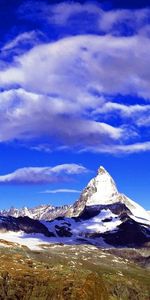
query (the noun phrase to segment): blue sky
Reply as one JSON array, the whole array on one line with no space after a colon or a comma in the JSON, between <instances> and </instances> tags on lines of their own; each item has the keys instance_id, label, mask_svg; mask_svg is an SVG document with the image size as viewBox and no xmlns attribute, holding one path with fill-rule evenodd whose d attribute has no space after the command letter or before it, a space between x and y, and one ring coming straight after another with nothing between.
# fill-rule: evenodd
<instances>
[{"instance_id":1,"label":"blue sky","mask_svg":"<svg viewBox=\"0 0 150 300\"><path fill-rule=\"evenodd\" d=\"M79 197L79 193L96 173L97 168L102 165L107 169L116 181L118 189L146 208L150 209L149 203L150 187L150 74L150 8L149 1L85 1L25 1L13 0L11 1L0 1L0 95L0 208L31 206L47 203L55 205L71 204Z\"/></svg>"}]
</instances>

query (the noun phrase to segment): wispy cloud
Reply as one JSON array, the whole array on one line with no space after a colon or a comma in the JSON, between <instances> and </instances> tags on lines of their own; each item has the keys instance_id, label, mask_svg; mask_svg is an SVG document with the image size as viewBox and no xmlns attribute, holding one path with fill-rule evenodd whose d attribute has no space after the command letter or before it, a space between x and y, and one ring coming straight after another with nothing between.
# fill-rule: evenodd
<instances>
[{"instance_id":1,"label":"wispy cloud","mask_svg":"<svg viewBox=\"0 0 150 300\"><path fill-rule=\"evenodd\" d=\"M76 175L84 173L88 171L86 168L80 165L76 164L61 164L63 165L59 165L52 167L27 167L18 169L11 173L5 175L1 175L0 178L0 183L4 183L29 184L50 183L61 182L69 180L71 175Z\"/></svg>"},{"instance_id":2,"label":"wispy cloud","mask_svg":"<svg viewBox=\"0 0 150 300\"><path fill-rule=\"evenodd\" d=\"M136 114L136 117L139 113L139 117L142 113L144 113L148 112L149 115L150 111L150 106L149 104L143 105L138 104L132 105L127 105L119 103L111 102L107 102L100 108L94 111L93 110L93 114L108 114L114 112L116 112L123 117L134 117Z\"/></svg>"},{"instance_id":3,"label":"wispy cloud","mask_svg":"<svg viewBox=\"0 0 150 300\"><path fill-rule=\"evenodd\" d=\"M89 1L82 4L78 2L64 2L56 4L52 4L48 5L45 1L38 1L36 8L34 5L34 1L30 1L20 6L18 13L19 18L24 19L32 20L33 19L38 22L43 21L56 26L63 27L68 27L74 25L76 33L81 33L86 32L92 29L92 32L98 32L101 34L111 33L111 35L124 35L124 24L126 27L126 34L132 35L137 33L144 34L148 34L147 26L149 25L150 10L149 8L137 9L123 9L107 10L103 10L101 3L94 1ZM77 22L78 19L81 22ZM92 20L92 26L90 25Z\"/></svg>"},{"instance_id":4,"label":"wispy cloud","mask_svg":"<svg viewBox=\"0 0 150 300\"><path fill-rule=\"evenodd\" d=\"M130 128L132 124L135 126L139 127L137 128L144 126L150 126L150 104L144 103L146 104L141 104L129 105L113 102L109 102L108 100L108 102L101 106L101 108L99 108L92 112L92 113L95 118L101 116L102 116L106 119L104 120L109 120L113 114L113 116L116 116L122 119L122 122L126 122L126 124L128 120L130 123Z\"/></svg>"},{"instance_id":5,"label":"wispy cloud","mask_svg":"<svg viewBox=\"0 0 150 300\"><path fill-rule=\"evenodd\" d=\"M131 144L119 145L108 145L100 147L92 147L83 149L82 152L90 152L88 151L95 153L106 153L114 155L127 154L137 153L142 152L150 151L150 141L148 141L144 142Z\"/></svg>"},{"instance_id":6,"label":"wispy cloud","mask_svg":"<svg viewBox=\"0 0 150 300\"><path fill-rule=\"evenodd\" d=\"M71 37L60 40L56 42L37 46L25 54L15 58L15 62L18 66L17 67L11 66L4 71L0 71L0 82L3 87L15 84L21 85L23 88L35 93L57 95L61 99L68 99L71 106L70 99L74 104L75 98L79 106L83 108L86 106L93 108L98 101L97 97L93 103L93 96L99 95L104 93L114 95L120 93L124 95L129 93L134 95L135 93L141 97L149 98L150 89L148 84L149 76L148 68L150 44L150 40L145 37L136 36L130 37L113 37L109 35L105 36L89 35L83 35L81 36ZM41 74L45 74L44 78ZM139 66L139 59L141 62Z\"/></svg>"},{"instance_id":7,"label":"wispy cloud","mask_svg":"<svg viewBox=\"0 0 150 300\"><path fill-rule=\"evenodd\" d=\"M57 98L50 97L24 91L22 88L17 90L11 90L1 93L0 105L1 103L0 114L2 122L1 126L0 139L1 142L17 139L20 140L29 140L33 138L46 137L50 139L52 136L58 144L61 144L79 146L79 147L85 144L93 144L110 140L116 140L124 134L124 130L121 128L116 128L103 122L99 122L92 120L88 117L83 117L82 114L84 110L82 111L80 103L74 103L64 98L64 100ZM86 107L89 107L88 103Z\"/></svg>"},{"instance_id":8,"label":"wispy cloud","mask_svg":"<svg viewBox=\"0 0 150 300\"><path fill-rule=\"evenodd\" d=\"M57 189L53 190L46 190L39 193L45 194L49 194L64 193L80 193L81 191L80 190L72 189Z\"/></svg>"},{"instance_id":9,"label":"wispy cloud","mask_svg":"<svg viewBox=\"0 0 150 300\"><path fill-rule=\"evenodd\" d=\"M41 32L36 30L32 30L34 31L25 32L17 35L14 39L9 41L2 47L1 51L14 51L16 49L15 55L16 53L19 54L20 54L20 52L27 44L28 46L28 48L32 48L37 44L41 43L42 41L42 37L44 40L44 34ZM24 52L28 51L27 50L25 47ZM18 52L17 50L18 48Z\"/></svg>"}]
</instances>

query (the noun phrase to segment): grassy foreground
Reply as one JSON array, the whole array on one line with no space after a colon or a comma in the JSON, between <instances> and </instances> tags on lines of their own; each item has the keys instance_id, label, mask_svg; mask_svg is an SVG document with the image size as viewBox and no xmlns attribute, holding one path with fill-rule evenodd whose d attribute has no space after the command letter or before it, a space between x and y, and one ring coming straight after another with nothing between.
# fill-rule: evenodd
<instances>
[{"instance_id":1,"label":"grassy foreground","mask_svg":"<svg viewBox=\"0 0 150 300\"><path fill-rule=\"evenodd\" d=\"M150 270L145 264L144 268L141 263L143 259L148 258L148 252L142 256L141 251L122 249L114 251L104 250L88 245L73 246L61 245L50 245L49 247L43 246L43 251L32 251L25 247L13 247L8 244L6 248L0 247L0 299L15 300L33 300L37 299L44 300L72 300L108 300L123 300L127 299L146 300L150 300ZM140 260L140 266L138 262Z\"/></svg>"}]
</instances>

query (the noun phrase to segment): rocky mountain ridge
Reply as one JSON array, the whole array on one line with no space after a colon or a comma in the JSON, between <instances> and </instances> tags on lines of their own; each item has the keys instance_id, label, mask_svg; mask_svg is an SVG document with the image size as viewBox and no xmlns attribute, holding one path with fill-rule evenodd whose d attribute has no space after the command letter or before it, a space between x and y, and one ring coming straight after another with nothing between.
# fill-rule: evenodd
<instances>
[{"instance_id":1,"label":"rocky mountain ridge","mask_svg":"<svg viewBox=\"0 0 150 300\"><path fill-rule=\"evenodd\" d=\"M90 180L87 186L81 194L79 200L75 202L72 206L65 206L56 208L50 205L38 207L30 210L25 207L20 213L19 211L14 209L10 212L1 212L0 223L0 231L5 233L8 231L21 233L21 239L18 235L19 242L24 242L24 238L29 238L23 234L31 234L31 239L39 238L38 234L42 234L47 238L47 243L56 242L74 244L83 244L81 243L92 244L102 247L122 246L131 247L140 247L144 245L148 245L150 241L150 215L138 204L119 192L114 181L108 172L103 167L99 167L97 176ZM11 233L10 236L6 235L2 235L2 237L11 239ZM18 216L21 212L22 216ZM43 240L40 235L40 239Z\"/></svg>"},{"instance_id":2,"label":"rocky mountain ridge","mask_svg":"<svg viewBox=\"0 0 150 300\"><path fill-rule=\"evenodd\" d=\"M10 209L6 210L0 210L0 216L6 216L4 217L10 216L18 218L18 217L22 217L26 216L33 219L38 220L51 220L56 218L60 216L64 216L68 211L71 207L72 206L66 205L58 207L45 204L47 205L41 205L31 208L25 207L21 208L17 208L11 207Z\"/></svg>"},{"instance_id":3,"label":"rocky mountain ridge","mask_svg":"<svg viewBox=\"0 0 150 300\"><path fill-rule=\"evenodd\" d=\"M118 203L122 203L126 205L133 217L138 218L138 222L142 217L146 222L150 222L150 213L138 204L123 194L119 192L113 179L110 175L105 169L102 165L98 170L96 177L92 178L82 192L78 200L72 205L66 205L57 207L50 205L41 205L33 208L29 208L25 207L19 209L13 208L6 210L1 210L0 215L3 216L22 217L27 216L33 219L42 220L52 220L58 217L65 217L63 216L71 217L75 217L79 216L85 207L99 206L103 207L104 205L108 205Z\"/></svg>"}]
</instances>

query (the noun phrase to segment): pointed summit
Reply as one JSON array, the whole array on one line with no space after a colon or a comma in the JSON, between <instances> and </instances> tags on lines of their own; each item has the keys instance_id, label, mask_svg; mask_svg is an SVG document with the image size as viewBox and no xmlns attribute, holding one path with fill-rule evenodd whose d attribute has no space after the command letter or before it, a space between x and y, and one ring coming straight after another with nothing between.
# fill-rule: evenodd
<instances>
[{"instance_id":1,"label":"pointed summit","mask_svg":"<svg viewBox=\"0 0 150 300\"><path fill-rule=\"evenodd\" d=\"M97 176L91 179L86 187L82 192L79 199L77 200L73 206L73 210L74 216L75 216L79 215L82 210L86 207L112 204L112 203L116 202L119 194L116 186L114 181L110 175L105 169L104 167L100 166L97 172Z\"/></svg>"},{"instance_id":2,"label":"pointed summit","mask_svg":"<svg viewBox=\"0 0 150 300\"><path fill-rule=\"evenodd\" d=\"M103 166L100 166L98 169L97 174L101 174L108 173Z\"/></svg>"},{"instance_id":3,"label":"pointed summit","mask_svg":"<svg viewBox=\"0 0 150 300\"><path fill-rule=\"evenodd\" d=\"M111 201L114 196L118 194L118 191L116 185L114 181L110 175L105 169L105 168L101 166L99 167L97 176L90 181L87 186L88 191L90 192L87 201L86 205L88 206L91 205L98 205L105 204Z\"/></svg>"}]
</instances>

